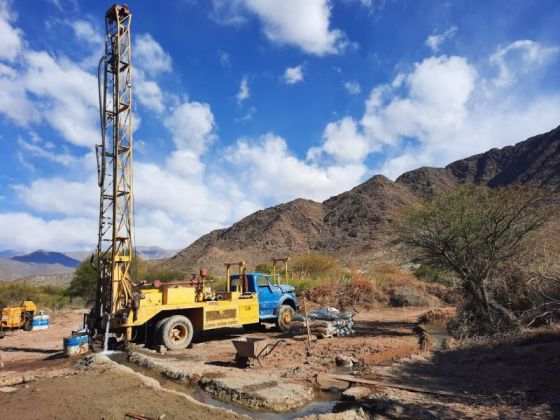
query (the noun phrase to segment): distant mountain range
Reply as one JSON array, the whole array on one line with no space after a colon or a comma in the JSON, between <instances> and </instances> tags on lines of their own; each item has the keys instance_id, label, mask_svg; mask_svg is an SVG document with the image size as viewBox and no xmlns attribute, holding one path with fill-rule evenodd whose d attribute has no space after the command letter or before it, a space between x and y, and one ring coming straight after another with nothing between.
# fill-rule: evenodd
<instances>
[{"instance_id":1,"label":"distant mountain range","mask_svg":"<svg viewBox=\"0 0 560 420\"><path fill-rule=\"evenodd\" d=\"M245 260L250 263L250 268L275 256L321 253L334 256L344 264L362 267L397 258L396 251L387 241L387 229L395 216L395 211L401 206L426 199L441 191L450 190L462 184L486 185L496 187L514 184L523 184L556 189L560 188L560 127L503 149L495 149L454 162L443 168L433 168L425 167L405 173L394 182L383 176L377 175L351 190L330 198L322 203L300 199L255 212L226 229L219 229L206 234L176 255L162 262L165 268L194 273L199 267L208 267L211 273L222 273L223 262Z\"/></svg>"},{"instance_id":2,"label":"distant mountain range","mask_svg":"<svg viewBox=\"0 0 560 420\"><path fill-rule=\"evenodd\" d=\"M29 253L13 250L4 250L0 252L0 282L3 281L38 276L48 276L72 273L81 262L90 257L91 252L85 251L60 252L44 250L39 250ZM149 247L142 247L140 246L136 248L137 255L146 260L166 258L174 255L177 251L169 250L157 246Z\"/></svg>"},{"instance_id":3,"label":"distant mountain range","mask_svg":"<svg viewBox=\"0 0 560 420\"><path fill-rule=\"evenodd\" d=\"M64 254L59 252L47 251L43 250L39 250L28 254L19 256L15 256L11 257L12 260L26 263L35 264L59 264L66 267L75 268L80 264L80 260L75 259L71 258Z\"/></svg>"}]
</instances>

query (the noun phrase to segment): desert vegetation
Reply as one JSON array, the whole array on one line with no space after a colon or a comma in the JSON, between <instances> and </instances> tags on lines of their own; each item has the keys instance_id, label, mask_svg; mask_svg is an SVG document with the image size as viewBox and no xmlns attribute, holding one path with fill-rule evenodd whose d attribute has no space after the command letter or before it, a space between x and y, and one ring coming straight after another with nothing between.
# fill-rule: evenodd
<instances>
[{"instance_id":1,"label":"desert vegetation","mask_svg":"<svg viewBox=\"0 0 560 420\"><path fill-rule=\"evenodd\" d=\"M535 189L514 186L496 189L470 186L436 196L433 200L409 208L402 212L396 225L397 241L405 245L414 261L437 270L453 273L456 279L455 286L461 297L458 314L450 326L451 332L459 338L519 329L524 326L540 325L556 319L560 308L560 286L556 247L552 242L554 227L552 222L557 214L557 203L554 195Z\"/></svg>"}]
</instances>

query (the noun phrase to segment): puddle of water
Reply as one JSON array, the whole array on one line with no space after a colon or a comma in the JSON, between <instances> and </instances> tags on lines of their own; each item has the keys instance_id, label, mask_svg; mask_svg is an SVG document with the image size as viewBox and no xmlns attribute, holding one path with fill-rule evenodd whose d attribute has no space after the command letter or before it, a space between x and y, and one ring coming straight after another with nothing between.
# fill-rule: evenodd
<instances>
[{"instance_id":1,"label":"puddle of water","mask_svg":"<svg viewBox=\"0 0 560 420\"><path fill-rule=\"evenodd\" d=\"M318 393L313 401L304 407L281 413L256 411L238 406L231 402L222 401L214 398L208 393L198 386L189 385L184 383L173 381L150 369L139 366L134 363L129 361L127 353L120 351L114 351L107 354L110 359L148 377L155 379L159 382L162 387L189 395L198 401L211 406L227 409L235 412L239 414L244 414L252 418L269 420L292 419L313 414L325 414L352 408L357 406L355 402L339 401L340 394L333 392L322 392ZM343 369L353 369L351 367ZM341 373L341 369L336 372Z\"/></svg>"},{"instance_id":2,"label":"puddle of water","mask_svg":"<svg viewBox=\"0 0 560 420\"><path fill-rule=\"evenodd\" d=\"M433 340L435 349L441 349L444 341L448 336L447 325L447 321L441 320L443 321L435 321L423 326L426 332L430 334Z\"/></svg>"}]
</instances>

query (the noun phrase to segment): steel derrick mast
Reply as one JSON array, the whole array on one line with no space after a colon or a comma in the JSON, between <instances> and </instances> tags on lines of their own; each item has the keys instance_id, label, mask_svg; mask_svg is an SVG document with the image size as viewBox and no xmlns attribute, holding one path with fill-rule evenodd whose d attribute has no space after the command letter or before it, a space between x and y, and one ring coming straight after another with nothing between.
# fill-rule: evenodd
<instances>
[{"instance_id":1,"label":"steel derrick mast","mask_svg":"<svg viewBox=\"0 0 560 420\"><path fill-rule=\"evenodd\" d=\"M133 185L132 156L132 74L130 29L131 13L127 6L114 5L106 12L105 21L106 32L105 41L105 52L99 63L98 71L101 130L101 144L96 145L96 151L100 192L99 222L98 243L94 260L97 271L97 284L96 297L90 327L98 332L108 332L110 327L125 321L134 306L131 276L133 249Z\"/></svg>"}]
</instances>

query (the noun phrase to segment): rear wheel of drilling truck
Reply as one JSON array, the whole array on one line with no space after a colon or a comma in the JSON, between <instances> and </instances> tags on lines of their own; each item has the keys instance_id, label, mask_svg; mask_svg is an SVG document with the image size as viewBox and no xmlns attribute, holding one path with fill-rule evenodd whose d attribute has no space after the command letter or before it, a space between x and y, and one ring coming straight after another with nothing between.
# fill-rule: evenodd
<instances>
[{"instance_id":1,"label":"rear wheel of drilling truck","mask_svg":"<svg viewBox=\"0 0 560 420\"><path fill-rule=\"evenodd\" d=\"M194 330L191 322L187 317L180 315L175 315L165 319L159 330L159 334L160 342L169 350L179 350L187 348L191 342L194 334Z\"/></svg>"}]
</instances>

